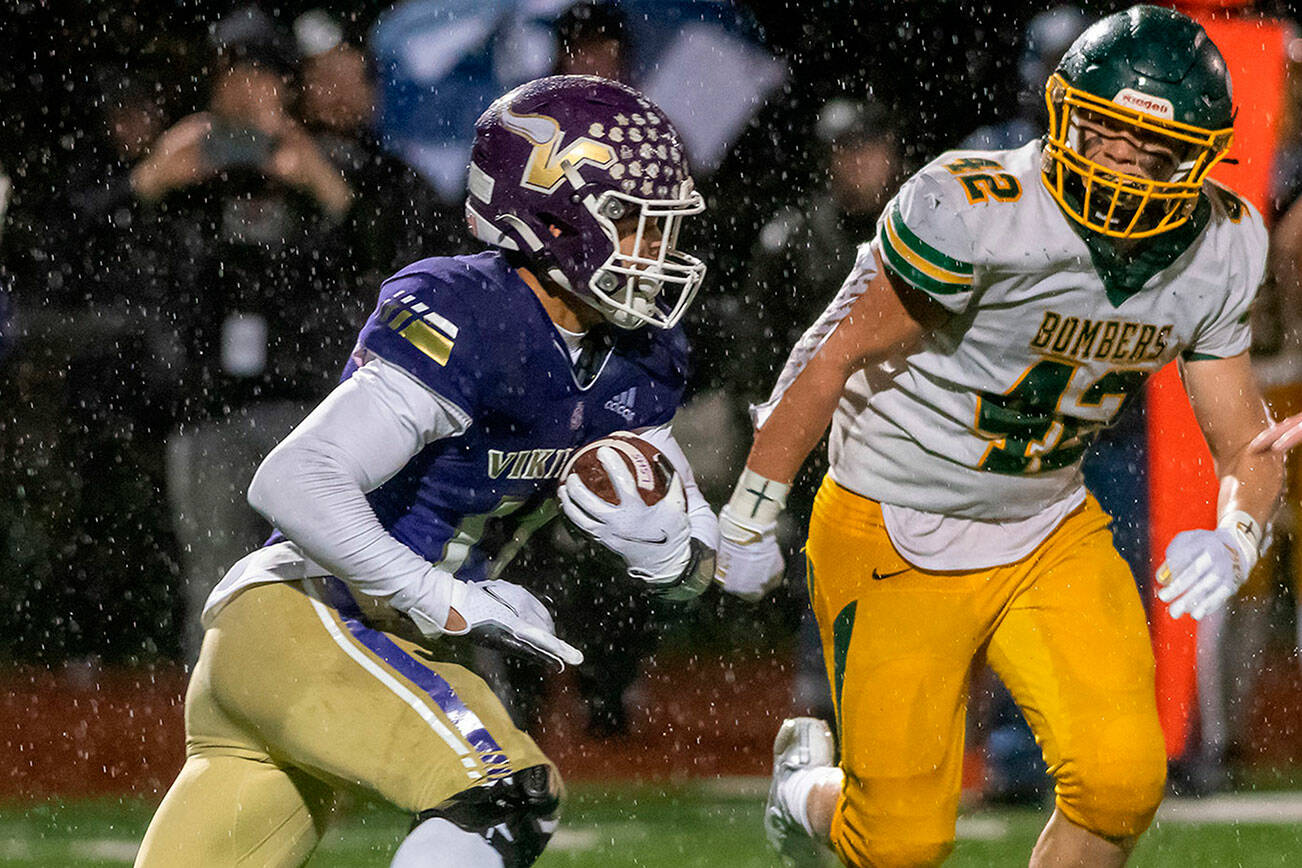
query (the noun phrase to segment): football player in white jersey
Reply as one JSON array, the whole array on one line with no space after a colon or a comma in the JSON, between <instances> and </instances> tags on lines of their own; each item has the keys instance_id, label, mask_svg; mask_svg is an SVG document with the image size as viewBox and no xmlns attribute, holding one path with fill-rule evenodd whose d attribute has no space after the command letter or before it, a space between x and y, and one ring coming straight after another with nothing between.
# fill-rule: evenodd
<instances>
[{"instance_id":1,"label":"football player in white jersey","mask_svg":"<svg viewBox=\"0 0 1302 868\"><path fill-rule=\"evenodd\" d=\"M952 850L962 764L964 713L971 665L984 656L1013 693L1034 731L1056 783L1056 808L1030 859L1034 865L1122 865L1163 797L1166 764L1144 608L1132 575L1112 547L1108 518L1084 489L1079 463L1094 434L1114 421L1151 373L1176 360L1221 481L1218 527L1178 534L1157 577L1172 615L1200 618L1234 594L1255 561L1282 482L1279 457L1247 450L1269 419L1248 362L1248 312L1265 267L1266 231L1255 209L1205 177L1230 147L1234 112L1226 63L1200 26L1167 8L1137 6L1096 23L1073 44L1046 85L1050 125L1046 138L1012 151L950 151L903 185L831 306L795 347L769 401L755 409L756 439L733 497L721 515L717 578L730 590L760 594L781 569L773 532L789 483L830 422L830 471L818 494L809 532L808 575L841 732L840 757L825 724L804 717L785 722L778 735L765 829L784 856L801 858L829 844L847 865L937 865Z\"/></svg>"}]
</instances>

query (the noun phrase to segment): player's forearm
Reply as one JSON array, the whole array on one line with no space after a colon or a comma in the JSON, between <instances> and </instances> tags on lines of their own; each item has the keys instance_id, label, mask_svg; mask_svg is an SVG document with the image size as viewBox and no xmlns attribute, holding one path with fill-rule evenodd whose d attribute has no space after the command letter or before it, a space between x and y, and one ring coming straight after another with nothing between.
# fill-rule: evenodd
<instances>
[{"instance_id":1,"label":"player's forearm","mask_svg":"<svg viewBox=\"0 0 1302 868\"><path fill-rule=\"evenodd\" d=\"M757 431L746 465L751 470L767 479L786 484L791 482L828 427L850 371L827 353L821 353L813 358L784 394L764 423Z\"/></svg>"},{"instance_id":2,"label":"player's forearm","mask_svg":"<svg viewBox=\"0 0 1302 868\"><path fill-rule=\"evenodd\" d=\"M309 437L300 437L275 449L259 468L249 489L249 503L300 548L308 558L364 593L389 600L404 612L418 601L425 601L424 607L446 613L450 587L429 562L390 535L377 518L353 473L326 447Z\"/></svg>"},{"instance_id":3,"label":"player's forearm","mask_svg":"<svg viewBox=\"0 0 1302 868\"><path fill-rule=\"evenodd\" d=\"M730 499L719 514L719 546L714 577L726 591L755 602L781 581L784 560L777 541L778 522L792 480L827 428L851 368L847 355L829 349L826 343L784 389L781 380L768 404L767 416L760 416L750 456Z\"/></svg>"},{"instance_id":4,"label":"player's forearm","mask_svg":"<svg viewBox=\"0 0 1302 868\"><path fill-rule=\"evenodd\" d=\"M309 558L367 594L388 599L403 612L417 606L436 619L446 617L448 576L392 535L381 524L365 495L399 471L430 440L459 433L463 425L429 391L398 369L378 359L364 366L332 392L262 463L249 490L249 503L302 549Z\"/></svg>"},{"instance_id":5,"label":"player's forearm","mask_svg":"<svg viewBox=\"0 0 1302 868\"><path fill-rule=\"evenodd\" d=\"M894 283L872 248L865 248L838 295L792 351L773 395L757 415L759 428L746 467L767 480L788 484L827 429L849 376L867 366L894 356L905 356L918 346L924 334L923 320L935 327L944 315L917 291ZM788 386L785 379L795 370L799 370Z\"/></svg>"},{"instance_id":6,"label":"player's forearm","mask_svg":"<svg viewBox=\"0 0 1302 868\"><path fill-rule=\"evenodd\" d=\"M1263 529L1274 512L1282 486L1284 473L1283 458L1280 453L1254 447L1270 424L1269 414L1254 377L1248 356L1245 352L1232 357L1188 362L1182 368L1187 391L1200 427L1213 457L1220 484L1217 515L1223 520L1236 513L1245 513Z\"/></svg>"},{"instance_id":7,"label":"player's forearm","mask_svg":"<svg viewBox=\"0 0 1302 868\"><path fill-rule=\"evenodd\" d=\"M1246 446L1232 458L1220 474L1220 486L1218 502L1218 515L1224 517L1235 512L1243 512L1252 517L1264 529L1277 507L1284 480L1284 464L1282 454L1273 452L1251 452Z\"/></svg>"}]
</instances>

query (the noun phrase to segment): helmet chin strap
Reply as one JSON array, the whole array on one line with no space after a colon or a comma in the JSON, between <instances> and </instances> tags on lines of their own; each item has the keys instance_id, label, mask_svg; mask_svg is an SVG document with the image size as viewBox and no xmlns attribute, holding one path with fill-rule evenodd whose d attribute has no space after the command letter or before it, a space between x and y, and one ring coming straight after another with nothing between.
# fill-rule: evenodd
<instances>
[{"instance_id":1,"label":"helmet chin strap","mask_svg":"<svg viewBox=\"0 0 1302 868\"><path fill-rule=\"evenodd\" d=\"M618 310L602 310L603 316L606 320L620 329L629 330L635 330L647 324L645 320L628 311Z\"/></svg>"},{"instance_id":2,"label":"helmet chin strap","mask_svg":"<svg viewBox=\"0 0 1302 868\"><path fill-rule=\"evenodd\" d=\"M572 285L568 277L555 266L547 270L547 277L558 286L568 292L573 292Z\"/></svg>"}]
</instances>

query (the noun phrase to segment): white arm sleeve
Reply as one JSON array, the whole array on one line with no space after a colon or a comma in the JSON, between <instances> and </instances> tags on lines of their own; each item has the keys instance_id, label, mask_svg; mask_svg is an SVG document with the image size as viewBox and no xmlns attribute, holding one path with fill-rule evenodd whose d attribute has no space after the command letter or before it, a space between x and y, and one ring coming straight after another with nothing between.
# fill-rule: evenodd
<instances>
[{"instance_id":1,"label":"white arm sleeve","mask_svg":"<svg viewBox=\"0 0 1302 868\"><path fill-rule=\"evenodd\" d=\"M671 424L665 424L638 432L640 436L657 447L668 459L683 481L692 533L692 537L703 543L712 551L717 550L719 534L717 517L700 491L689 463L682 449L673 436Z\"/></svg>"},{"instance_id":2,"label":"white arm sleeve","mask_svg":"<svg viewBox=\"0 0 1302 868\"><path fill-rule=\"evenodd\" d=\"M265 458L255 475L249 491L249 503L317 563L366 594L386 598L396 608L412 615L424 632L445 626L455 579L394 538L384 529L364 495L390 479L432 440L460 435L471 421L458 406L441 397L396 366L377 357L341 384Z\"/></svg>"}]
</instances>

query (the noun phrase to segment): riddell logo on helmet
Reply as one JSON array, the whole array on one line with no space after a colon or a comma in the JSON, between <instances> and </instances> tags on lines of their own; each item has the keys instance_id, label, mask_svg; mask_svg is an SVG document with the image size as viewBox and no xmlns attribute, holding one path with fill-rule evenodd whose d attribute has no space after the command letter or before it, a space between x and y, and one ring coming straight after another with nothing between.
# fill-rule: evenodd
<instances>
[{"instance_id":1,"label":"riddell logo on helmet","mask_svg":"<svg viewBox=\"0 0 1302 868\"><path fill-rule=\"evenodd\" d=\"M1121 106L1151 114L1166 119L1172 119L1174 115L1174 109L1171 102L1163 98L1148 95L1130 88L1123 88L1114 96L1112 101Z\"/></svg>"}]
</instances>

